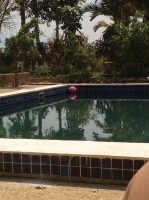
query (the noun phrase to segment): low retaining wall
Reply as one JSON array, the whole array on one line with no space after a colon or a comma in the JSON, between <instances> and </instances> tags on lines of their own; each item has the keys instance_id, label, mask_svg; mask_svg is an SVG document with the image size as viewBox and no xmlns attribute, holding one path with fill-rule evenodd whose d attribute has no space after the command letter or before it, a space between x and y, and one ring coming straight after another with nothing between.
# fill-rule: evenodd
<instances>
[{"instance_id":1,"label":"low retaining wall","mask_svg":"<svg viewBox=\"0 0 149 200\"><path fill-rule=\"evenodd\" d=\"M37 78L33 77L31 79L31 83L38 83L42 82L42 83L46 82L55 83L149 83L149 79L145 77L125 77L109 78L91 78L85 77L87 78L83 77L74 78L62 77L41 77Z\"/></svg>"},{"instance_id":2,"label":"low retaining wall","mask_svg":"<svg viewBox=\"0 0 149 200\"><path fill-rule=\"evenodd\" d=\"M14 73L11 73L7 74L0 74L0 86L3 87L14 87L15 83L15 75ZM29 72L25 72L21 73L18 73L18 84L21 85L29 84L31 81L31 76Z\"/></svg>"}]
</instances>

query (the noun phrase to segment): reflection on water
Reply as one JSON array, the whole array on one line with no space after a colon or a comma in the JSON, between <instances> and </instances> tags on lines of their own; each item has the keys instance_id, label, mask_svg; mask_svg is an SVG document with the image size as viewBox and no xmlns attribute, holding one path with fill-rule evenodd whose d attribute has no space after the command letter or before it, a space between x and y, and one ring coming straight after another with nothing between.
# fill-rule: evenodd
<instances>
[{"instance_id":1,"label":"reflection on water","mask_svg":"<svg viewBox=\"0 0 149 200\"><path fill-rule=\"evenodd\" d=\"M117 141L140 142L149 142L149 101L141 100L100 100L74 100L62 101L58 103L39 107L32 109L9 115L9 116L0 117L0 138L23 138L46 139L71 140L84 140L107 141Z\"/></svg>"}]
</instances>

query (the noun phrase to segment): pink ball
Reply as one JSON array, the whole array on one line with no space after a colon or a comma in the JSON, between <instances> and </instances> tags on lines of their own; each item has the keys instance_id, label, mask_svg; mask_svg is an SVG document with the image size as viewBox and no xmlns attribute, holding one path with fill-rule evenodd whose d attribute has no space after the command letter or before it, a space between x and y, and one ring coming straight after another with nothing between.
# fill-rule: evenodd
<instances>
[{"instance_id":1,"label":"pink ball","mask_svg":"<svg viewBox=\"0 0 149 200\"><path fill-rule=\"evenodd\" d=\"M68 88L69 94L73 94L73 95L77 93L77 88L75 86L71 86Z\"/></svg>"},{"instance_id":2,"label":"pink ball","mask_svg":"<svg viewBox=\"0 0 149 200\"><path fill-rule=\"evenodd\" d=\"M77 99L77 95L76 94L73 94L69 95L69 98L72 100L76 100Z\"/></svg>"}]
</instances>

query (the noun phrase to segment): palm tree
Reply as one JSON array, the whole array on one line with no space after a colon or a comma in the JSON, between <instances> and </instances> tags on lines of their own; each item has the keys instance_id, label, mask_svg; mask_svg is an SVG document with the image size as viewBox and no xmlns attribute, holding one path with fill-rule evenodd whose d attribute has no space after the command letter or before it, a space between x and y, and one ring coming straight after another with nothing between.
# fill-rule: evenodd
<instances>
[{"instance_id":1,"label":"palm tree","mask_svg":"<svg viewBox=\"0 0 149 200\"><path fill-rule=\"evenodd\" d=\"M128 25L130 21L130 17L132 14L133 10L131 9L126 1L127 0L104 0L100 1L96 0L95 3L88 4L84 9L85 12L91 12L91 21L97 17L101 15L104 15L110 17L112 21L116 24L119 23L123 23L127 25ZM99 23L94 27L95 31L99 28L105 26L103 27L108 27L108 25L107 23L103 21L99 21Z\"/></svg>"},{"instance_id":2,"label":"palm tree","mask_svg":"<svg viewBox=\"0 0 149 200\"><path fill-rule=\"evenodd\" d=\"M17 10L19 12L21 19L21 27L23 27L25 25L26 21L26 11L29 1L30 0L15 0L13 10Z\"/></svg>"},{"instance_id":3,"label":"palm tree","mask_svg":"<svg viewBox=\"0 0 149 200\"><path fill-rule=\"evenodd\" d=\"M62 13L61 9L62 11L62 6L63 2L59 0L45 0L42 2L40 2L40 13L42 20L47 22L49 25L51 21L55 21L56 28L55 29L56 36L56 40L59 40L60 39L60 35L59 30L60 32L60 26L62 22L61 21Z\"/></svg>"},{"instance_id":4,"label":"palm tree","mask_svg":"<svg viewBox=\"0 0 149 200\"><path fill-rule=\"evenodd\" d=\"M12 4L13 4L11 0L2 0L4 1L0 1L0 32L2 28L2 26L7 27L5 28L11 27L12 23L11 19L11 15L10 15Z\"/></svg>"},{"instance_id":5,"label":"palm tree","mask_svg":"<svg viewBox=\"0 0 149 200\"><path fill-rule=\"evenodd\" d=\"M40 34L39 23L38 21L40 16L39 9L40 11L39 6L40 8L38 0L30 0L29 5L28 3L29 7L28 6L29 12L28 10L29 14L29 17L31 17L35 19L36 19L35 29L36 33L36 43L38 48L40 48Z\"/></svg>"}]
</instances>

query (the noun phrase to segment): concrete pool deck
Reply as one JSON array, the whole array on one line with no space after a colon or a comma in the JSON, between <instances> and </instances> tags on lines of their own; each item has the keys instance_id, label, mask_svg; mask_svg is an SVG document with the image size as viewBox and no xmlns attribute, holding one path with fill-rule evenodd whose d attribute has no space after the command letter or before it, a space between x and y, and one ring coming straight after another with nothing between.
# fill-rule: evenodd
<instances>
[{"instance_id":1,"label":"concrete pool deck","mask_svg":"<svg viewBox=\"0 0 149 200\"><path fill-rule=\"evenodd\" d=\"M29 92L33 92L48 89L57 88L63 86L65 86L65 84L54 84L52 85L24 85L17 88L0 88L0 97L10 96L12 95L23 94Z\"/></svg>"}]
</instances>

